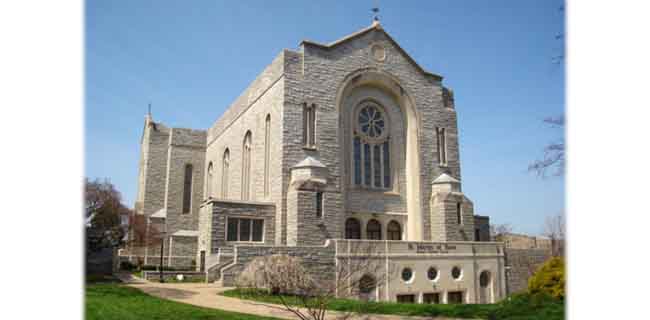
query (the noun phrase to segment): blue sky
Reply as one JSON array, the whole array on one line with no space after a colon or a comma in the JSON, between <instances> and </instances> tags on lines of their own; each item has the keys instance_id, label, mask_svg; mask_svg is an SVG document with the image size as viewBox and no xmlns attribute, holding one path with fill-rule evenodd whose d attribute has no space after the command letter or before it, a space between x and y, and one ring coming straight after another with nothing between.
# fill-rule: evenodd
<instances>
[{"instance_id":1,"label":"blue sky","mask_svg":"<svg viewBox=\"0 0 650 320\"><path fill-rule=\"evenodd\" d=\"M283 48L295 49L302 39L330 42L371 24L371 9L374 1L139 1L87 1L86 6L86 46L85 172L89 178L109 178L122 193L126 203L132 207L136 192L140 137L148 102L152 104L154 119L170 126L206 129L217 119L227 107ZM382 25L423 68L446 77L443 82L454 90L459 120L463 190L474 202L476 214L489 215L492 223L510 223L516 231L536 234L540 232L545 217L563 211L565 199L563 178L541 179L527 171L528 164L541 156L543 146L562 137L563 131L543 125L544 117L562 114L564 107L564 68L553 64L552 57L562 53L563 46L554 36L564 31L564 16L558 9L564 2L555 0L437 1L380 1Z\"/></svg>"}]
</instances>

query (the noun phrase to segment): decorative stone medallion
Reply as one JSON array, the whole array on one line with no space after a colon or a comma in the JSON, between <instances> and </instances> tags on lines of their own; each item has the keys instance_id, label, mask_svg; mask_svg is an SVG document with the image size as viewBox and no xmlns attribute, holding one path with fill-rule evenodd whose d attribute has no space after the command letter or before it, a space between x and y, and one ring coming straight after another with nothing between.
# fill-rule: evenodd
<instances>
[{"instance_id":1,"label":"decorative stone medallion","mask_svg":"<svg viewBox=\"0 0 650 320\"><path fill-rule=\"evenodd\" d=\"M375 44L371 46L371 54L373 59L379 62L383 62L386 58L386 53L385 49L382 45L378 44Z\"/></svg>"}]
</instances>

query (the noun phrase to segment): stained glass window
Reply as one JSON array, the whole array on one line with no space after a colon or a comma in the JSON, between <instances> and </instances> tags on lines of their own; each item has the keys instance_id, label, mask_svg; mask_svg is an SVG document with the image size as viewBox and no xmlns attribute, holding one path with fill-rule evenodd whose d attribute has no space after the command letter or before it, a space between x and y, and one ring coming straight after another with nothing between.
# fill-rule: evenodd
<instances>
[{"instance_id":1,"label":"stained glass window","mask_svg":"<svg viewBox=\"0 0 650 320\"><path fill-rule=\"evenodd\" d=\"M353 160L354 184L375 188L390 188L392 180L390 176L391 172L390 167L390 151L388 123L382 108L371 102L366 102L359 106L357 113L354 135L352 144Z\"/></svg>"}]
</instances>

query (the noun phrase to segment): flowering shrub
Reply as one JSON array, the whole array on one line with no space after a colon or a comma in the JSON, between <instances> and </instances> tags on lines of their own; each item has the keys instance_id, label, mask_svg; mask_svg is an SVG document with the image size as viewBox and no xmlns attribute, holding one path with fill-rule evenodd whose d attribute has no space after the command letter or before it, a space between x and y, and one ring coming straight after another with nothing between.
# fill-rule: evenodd
<instances>
[{"instance_id":1,"label":"flowering shrub","mask_svg":"<svg viewBox=\"0 0 650 320\"><path fill-rule=\"evenodd\" d=\"M564 299L565 295L565 268L564 259L560 257L553 257L544 263L540 269L529 279L528 286L528 290L530 294L544 293L558 299Z\"/></svg>"}]
</instances>

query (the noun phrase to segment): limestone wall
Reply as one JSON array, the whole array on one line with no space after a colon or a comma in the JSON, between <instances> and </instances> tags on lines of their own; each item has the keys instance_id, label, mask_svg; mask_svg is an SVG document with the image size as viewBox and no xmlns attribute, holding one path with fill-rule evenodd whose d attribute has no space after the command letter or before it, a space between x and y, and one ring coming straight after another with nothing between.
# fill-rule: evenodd
<instances>
[{"instance_id":1,"label":"limestone wall","mask_svg":"<svg viewBox=\"0 0 650 320\"><path fill-rule=\"evenodd\" d=\"M203 198L204 165L205 157L205 147L206 131L198 130L172 128L169 143L168 157L166 197L166 201L165 205L167 212L166 225L167 223L167 231L170 235L179 230L198 230L198 224L199 208ZM185 168L188 164L192 165L192 181L191 204L189 213L182 213L185 172Z\"/></svg>"},{"instance_id":2,"label":"limestone wall","mask_svg":"<svg viewBox=\"0 0 650 320\"><path fill-rule=\"evenodd\" d=\"M275 243L275 215L276 211L274 203L259 203L235 201L215 200L212 203L212 218L210 232L210 245L211 251L205 254L214 254L218 253L220 248L233 246L238 242L228 242L226 237L227 227L226 225L228 217L260 218L264 219L264 241L258 245L271 245ZM206 228L201 231L205 232Z\"/></svg>"},{"instance_id":3,"label":"limestone wall","mask_svg":"<svg viewBox=\"0 0 650 320\"><path fill-rule=\"evenodd\" d=\"M139 186L143 188L142 195L142 213L148 216L163 208L165 203L165 194L167 174L167 166L170 129L160 123L151 122L147 122L143 139L142 150L144 157L144 173L142 181L143 185Z\"/></svg>"},{"instance_id":4,"label":"limestone wall","mask_svg":"<svg viewBox=\"0 0 650 320\"><path fill-rule=\"evenodd\" d=\"M475 215L474 218L475 226L475 230L478 230L478 238L475 237L474 241L491 241L490 236L490 229L489 218L490 217L486 216Z\"/></svg>"},{"instance_id":5,"label":"limestone wall","mask_svg":"<svg viewBox=\"0 0 650 320\"><path fill-rule=\"evenodd\" d=\"M431 182L443 172L448 172L456 178L461 179L458 150L458 138L456 113L451 104L443 104L443 88L439 78L423 72L383 33L377 30L362 34L351 41L328 47L307 42L302 45L301 50L297 55L291 54L286 74L287 80L284 118L286 129L284 139L284 166L292 166L308 156L314 156L327 166L329 173L328 185L332 186L342 199L342 204L360 206L354 210L375 212L379 205L370 201L357 202L346 200L349 169L342 160L345 155L342 149L344 145L339 129L341 122L337 94L348 76L358 70L365 69L375 70L392 75L401 85L401 94L410 96L415 104L416 118L410 129L417 123L417 141L419 173L410 177L421 181L412 191L415 195L412 203L422 214L422 230L430 230L429 211L429 198L431 194ZM301 142L302 135L302 102L315 103L317 123L316 130L316 150L303 149L297 142ZM443 127L447 128L448 165L443 167L438 163L435 127ZM385 48L386 57L382 62L374 59L370 48L377 43ZM406 188L398 189L397 198L404 197L408 195ZM401 209L390 205L391 201L384 200L386 210ZM424 232L422 236L425 241L431 239L430 232ZM344 208L339 214L342 222L348 208ZM289 172L284 171L284 181L289 182ZM375 192L369 191L365 199L370 199ZM389 194L382 194L381 199L391 198Z\"/></svg>"},{"instance_id":6,"label":"limestone wall","mask_svg":"<svg viewBox=\"0 0 650 320\"><path fill-rule=\"evenodd\" d=\"M280 54L250 85L209 130L207 139L208 143L205 164L206 168L212 161L214 170L210 196L215 199L232 200L242 200L242 163L243 141L247 131L251 132L252 140L251 165L249 201L274 203L278 209L283 206L282 155L282 139L283 131L282 114L284 91L283 71L284 67L284 55ZM223 165L223 158L225 149L229 149L230 159L227 180L227 193L222 196ZM270 115L269 153L268 174L265 174L266 126L266 117ZM278 225L268 229L274 229L281 226L281 210L278 210L275 219ZM265 180L268 176L269 193L265 195ZM273 234L273 241L280 241Z\"/></svg>"},{"instance_id":7,"label":"limestone wall","mask_svg":"<svg viewBox=\"0 0 650 320\"><path fill-rule=\"evenodd\" d=\"M546 260L550 258L550 250L544 249L521 249L505 248L506 258L506 265L510 268L507 272L507 289L509 293L521 292L527 290L528 284L528 280L534 273Z\"/></svg>"}]
</instances>

